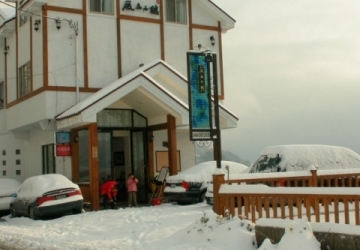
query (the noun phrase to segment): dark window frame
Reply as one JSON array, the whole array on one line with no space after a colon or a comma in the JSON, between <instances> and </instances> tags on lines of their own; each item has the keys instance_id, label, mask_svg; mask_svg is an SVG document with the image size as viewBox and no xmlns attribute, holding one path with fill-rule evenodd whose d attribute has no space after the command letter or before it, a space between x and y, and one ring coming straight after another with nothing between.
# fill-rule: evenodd
<instances>
[{"instance_id":1,"label":"dark window frame","mask_svg":"<svg viewBox=\"0 0 360 250\"><path fill-rule=\"evenodd\" d=\"M18 98L19 98L31 92L31 85L32 81L31 76L31 61L29 61L26 63L18 68L18 87L17 92Z\"/></svg>"},{"instance_id":2,"label":"dark window frame","mask_svg":"<svg viewBox=\"0 0 360 250\"><path fill-rule=\"evenodd\" d=\"M114 1L112 0L89 0L89 8L90 12L97 13L105 14L110 15L114 15ZM108 3L109 1L111 4L110 10L103 10L105 9L104 5Z\"/></svg>"},{"instance_id":3,"label":"dark window frame","mask_svg":"<svg viewBox=\"0 0 360 250\"><path fill-rule=\"evenodd\" d=\"M187 22L188 15L187 0L165 0L166 2L166 21L169 22L179 24L184 24L186 25L188 21Z\"/></svg>"},{"instance_id":4,"label":"dark window frame","mask_svg":"<svg viewBox=\"0 0 360 250\"><path fill-rule=\"evenodd\" d=\"M55 155L54 152L54 144L48 144L46 145L42 145L42 170L43 174L56 173Z\"/></svg>"},{"instance_id":5,"label":"dark window frame","mask_svg":"<svg viewBox=\"0 0 360 250\"><path fill-rule=\"evenodd\" d=\"M4 81L0 81L0 109L4 109L5 107L5 83Z\"/></svg>"}]
</instances>

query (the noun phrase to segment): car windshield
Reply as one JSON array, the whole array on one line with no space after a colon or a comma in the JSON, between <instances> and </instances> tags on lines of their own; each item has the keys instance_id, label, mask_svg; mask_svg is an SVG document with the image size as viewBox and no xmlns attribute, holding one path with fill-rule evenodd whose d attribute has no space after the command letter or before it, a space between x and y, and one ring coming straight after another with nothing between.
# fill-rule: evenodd
<instances>
[{"instance_id":1,"label":"car windshield","mask_svg":"<svg viewBox=\"0 0 360 250\"><path fill-rule=\"evenodd\" d=\"M281 162L281 158L278 153L276 156L272 156L264 155L260 156L258 160L254 163L249 172L251 173L262 172L277 172L286 171L280 167L279 164Z\"/></svg>"}]
</instances>

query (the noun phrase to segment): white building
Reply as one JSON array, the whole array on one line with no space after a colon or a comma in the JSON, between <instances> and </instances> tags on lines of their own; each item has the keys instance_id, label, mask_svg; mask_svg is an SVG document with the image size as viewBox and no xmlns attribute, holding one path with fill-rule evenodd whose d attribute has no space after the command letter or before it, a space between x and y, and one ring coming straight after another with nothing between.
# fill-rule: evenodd
<instances>
[{"instance_id":1,"label":"white building","mask_svg":"<svg viewBox=\"0 0 360 250\"><path fill-rule=\"evenodd\" d=\"M0 57L0 175L21 180L34 175L56 172L63 174L81 186L84 195L94 210L98 209L99 197L99 183L105 178L124 179L132 171L140 180L139 200L146 199L148 177L157 173L162 166L168 166L173 175L180 169L186 169L195 163L194 143L190 141L186 51L195 49L198 44L216 53L218 58L217 76L220 101L224 99L224 75L222 61L222 34L234 27L235 21L210 0L33 0L6 0L9 4L13 3L17 9L13 17L3 17L5 21L0 20L0 48L4 48ZM71 156L55 156L55 133L61 131L70 132ZM237 127L237 117L221 105L220 116L221 129Z\"/></svg>"}]
</instances>

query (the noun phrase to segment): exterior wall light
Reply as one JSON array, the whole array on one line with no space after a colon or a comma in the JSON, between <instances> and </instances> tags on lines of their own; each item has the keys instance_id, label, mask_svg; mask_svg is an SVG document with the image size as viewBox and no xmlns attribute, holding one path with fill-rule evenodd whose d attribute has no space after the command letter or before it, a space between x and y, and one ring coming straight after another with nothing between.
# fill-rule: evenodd
<instances>
[{"instance_id":1,"label":"exterior wall light","mask_svg":"<svg viewBox=\"0 0 360 250\"><path fill-rule=\"evenodd\" d=\"M215 44L215 37L214 36L210 36L211 45L214 46Z\"/></svg>"},{"instance_id":2,"label":"exterior wall light","mask_svg":"<svg viewBox=\"0 0 360 250\"><path fill-rule=\"evenodd\" d=\"M5 55L7 55L9 50L9 46L4 46L4 50L3 51Z\"/></svg>"},{"instance_id":3,"label":"exterior wall light","mask_svg":"<svg viewBox=\"0 0 360 250\"><path fill-rule=\"evenodd\" d=\"M78 26L78 22L76 21L75 23L74 21L70 19L71 20L65 19L60 19L59 17L55 20L56 24L56 28L59 30L61 27L61 22L64 21L68 22L70 28L74 30L76 36L78 35L79 31Z\"/></svg>"},{"instance_id":4,"label":"exterior wall light","mask_svg":"<svg viewBox=\"0 0 360 250\"><path fill-rule=\"evenodd\" d=\"M39 29L39 25L41 24L41 20L39 19L38 19L34 21L34 30L37 32Z\"/></svg>"},{"instance_id":5,"label":"exterior wall light","mask_svg":"<svg viewBox=\"0 0 360 250\"><path fill-rule=\"evenodd\" d=\"M61 21L59 17L55 20L56 24L56 28L59 30L61 27Z\"/></svg>"}]
</instances>

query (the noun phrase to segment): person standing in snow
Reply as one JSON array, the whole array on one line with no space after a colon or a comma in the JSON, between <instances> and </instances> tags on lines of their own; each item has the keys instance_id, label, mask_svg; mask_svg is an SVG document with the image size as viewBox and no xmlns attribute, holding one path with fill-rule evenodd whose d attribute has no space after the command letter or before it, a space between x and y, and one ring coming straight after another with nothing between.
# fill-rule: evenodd
<instances>
[{"instance_id":1,"label":"person standing in snow","mask_svg":"<svg viewBox=\"0 0 360 250\"><path fill-rule=\"evenodd\" d=\"M137 203L137 187L138 179L136 178L135 177L133 173L130 173L128 178L127 180L128 198L128 203L129 207L133 205L138 206Z\"/></svg>"},{"instance_id":2,"label":"person standing in snow","mask_svg":"<svg viewBox=\"0 0 360 250\"><path fill-rule=\"evenodd\" d=\"M115 181L109 180L102 184L101 189L101 194L103 198L103 205L104 209L107 209L109 202L112 210L116 208L116 203L115 203L117 195L118 190L117 189L117 184L119 184Z\"/></svg>"}]
</instances>

